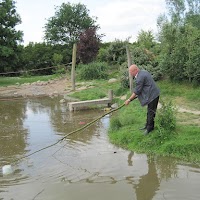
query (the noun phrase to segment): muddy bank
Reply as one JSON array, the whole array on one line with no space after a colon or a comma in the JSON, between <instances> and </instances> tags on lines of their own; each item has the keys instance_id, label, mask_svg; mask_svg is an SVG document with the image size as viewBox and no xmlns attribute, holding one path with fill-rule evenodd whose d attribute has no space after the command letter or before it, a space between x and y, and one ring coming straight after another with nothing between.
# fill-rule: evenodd
<instances>
[{"instance_id":1,"label":"muddy bank","mask_svg":"<svg viewBox=\"0 0 200 200\"><path fill-rule=\"evenodd\" d=\"M65 78L61 78L63 79L58 79L47 81L39 81L32 83L27 83L20 85L15 85L4 87L0 87L0 98L4 98L21 97L25 97L44 96L48 96L65 95L65 94L70 92L71 90L71 84L69 80Z\"/></svg>"}]
</instances>

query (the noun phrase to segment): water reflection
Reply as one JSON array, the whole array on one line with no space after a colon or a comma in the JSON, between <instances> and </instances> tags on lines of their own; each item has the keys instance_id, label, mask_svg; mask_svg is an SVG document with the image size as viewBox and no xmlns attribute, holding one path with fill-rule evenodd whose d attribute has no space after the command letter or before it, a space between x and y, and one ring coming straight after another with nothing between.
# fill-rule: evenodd
<instances>
[{"instance_id":1,"label":"water reflection","mask_svg":"<svg viewBox=\"0 0 200 200\"><path fill-rule=\"evenodd\" d=\"M0 142L0 166L10 163L14 164L15 172L10 176L4 177L0 176L0 199L13 199L17 200L26 199L35 199L52 200L57 199L61 200L68 199L85 200L92 199L96 200L105 199L113 199L117 200L126 199L144 200L169 199L200 199L199 183L200 179L200 167L191 165L181 164L176 160L171 158L149 157L145 154L139 154L119 148L109 143L107 131L109 125L110 115L104 117L86 129L78 132L71 135L61 142L45 150L26 158L13 163L14 160L54 143L71 132L82 127L89 122L99 117L104 112L100 110L81 111L72 113L68 112L66 104L60 104L59 99L44 98L46 99L37 99L17 101L0 102L1 119Z\"/></svg>"},{"instance_id":2,"label":"water reflection","mask_svg":"<svg viewBox=\"0 0 200 200\"><path fill-rule=\"evenodd\" d=\"M147 161L148 167L148 173L144 175L140 176L138 183L134 185L135 191L137 198L137 200L146 200L153 199L160 185L159 186L159 181L156 168L155 162L153 160L149 160Z\"/></svg>"},{"instance_id":3,"label":"water reflection","mask_svg":"<svg viewBox=\"0 0 200 200\"><path fill-rule=\"evenodd\" d=\"M15 102L11 101L7 101L5 102L1 102L0 105L0 128L1 126L0 133L0 158L1 166L6 164L12 162L14 158L18 156L22 156L25 152L27 135L27 129L23 127L23 122L26 117L25 113L26 111L26 107L24 103L22 102L15 101Z\"/></svg>"}]
</instances>

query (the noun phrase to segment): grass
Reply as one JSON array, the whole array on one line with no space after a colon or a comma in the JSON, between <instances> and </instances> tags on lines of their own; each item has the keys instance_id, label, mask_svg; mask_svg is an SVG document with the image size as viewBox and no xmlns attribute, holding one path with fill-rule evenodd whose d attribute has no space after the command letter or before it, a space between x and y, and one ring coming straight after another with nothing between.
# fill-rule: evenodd
<instances>
[{"instance_id":1,"label":"grass","mask_svg":"<svg viewBox=\"0 0 200 200\"><path fill-rule=\"evenodd\" d=\"M103 98L108 96L108 90L112 89L115 95L117 93L119 86L119 81L117 82L112 83L108 83L108 80L94 80L96 81L85 82L85 85L89 84L89 88L86 90L77 91L69 95L69 96L80 99L81 100L91 100ZM77 83L77 85L81 87L82 86Z\"/></svg>"},{"instance_id":2,"label":"grass","mask_svg":"<svg viewBox=\"0 0 200 200\"><path fill-rule=\"evenodd\" d=\"M168 100L172 100L175 104L180 105L178 106L184 105L184 107L186 107L196 109L200 108L200 100L199 102L200 96L200 87L193 87L192 84L181 83L173 83L167 80L163 80L158 82L158 85L161 89L161 96L166 99Z\"/></svg>"},{"instance_id":3,"label":"grass","mask_svg":"<svg viewBox=\"0 0 200 200\"><path fill-rule=\"evenodd\" d=\"M27 83L31 83L39 81L48 81L52 79L54 79L58 77L58 75L51 75L47 76L39 76L23 77L0 77L0 87L10 86L11 85L22 84Z\"/></svg>"},{"instance_id":4,"label":"grass","mask_svg":"<svg viewBox=\"0 0 200 200\"><path fill-rule=\"evenodd\" d=\"M156 118L156 125L155 129L150 135L144 136L142 131L138 129L143 126L145 122L146 116L146 109L141 107L137 101L132 101L130 105L125 107L116 114L111 120L109 131L109 135L110 141L116 145L124 148L129 150L136 151L139 153L145 153L154 155L169 156L182 159L188 161L196 163L200 163L200 129L198 125L180 125L177 121L177 126L174 131L160 130L159 126L157 121L159 117L159 110Z\"/></svg>"}]
</instances>

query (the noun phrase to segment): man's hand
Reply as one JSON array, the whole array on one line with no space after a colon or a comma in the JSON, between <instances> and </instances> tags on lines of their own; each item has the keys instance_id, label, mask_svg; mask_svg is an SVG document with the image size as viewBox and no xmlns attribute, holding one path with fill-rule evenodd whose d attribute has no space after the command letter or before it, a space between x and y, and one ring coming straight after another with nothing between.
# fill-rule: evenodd
<instances>
[{"instance_id":1,"label":"man's hand","mask_svg":"<svg viewBox=\"0 0 200 200\"><path fill-rule=\"evenodd\" d=\"M132 101L129 99L125 101L124 104L127 105Z\"/></svg>"}]
</instances>

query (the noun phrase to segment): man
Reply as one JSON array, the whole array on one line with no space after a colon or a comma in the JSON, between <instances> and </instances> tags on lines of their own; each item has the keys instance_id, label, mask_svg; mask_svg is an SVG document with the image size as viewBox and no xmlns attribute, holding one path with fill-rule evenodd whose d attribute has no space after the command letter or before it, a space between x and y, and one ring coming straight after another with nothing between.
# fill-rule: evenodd
<instances>
[{"instance_id":1,"label":"man","mask_svg":"<svg viewBox=\"0 0 200 200\"><path fill-rule=\"evenodd\" d=\"M145 130L144 134L146 135L150 133L153 129L154 131L154 120L156 113L158 103L159 99L160 92L153 79L151 75L148 71L144 70L140 70L137 66L137 65L134 64L129 67L129 72L132 77L135 77L136 81L136 86L133 93L132 94L129 99L125 101L125 105L127 105L133 100L136 98L138 98L140 102L141 105L143 106L147 105L147 117L145 127L141 128L141 130Z\"/></svg>"}]
</instances>

